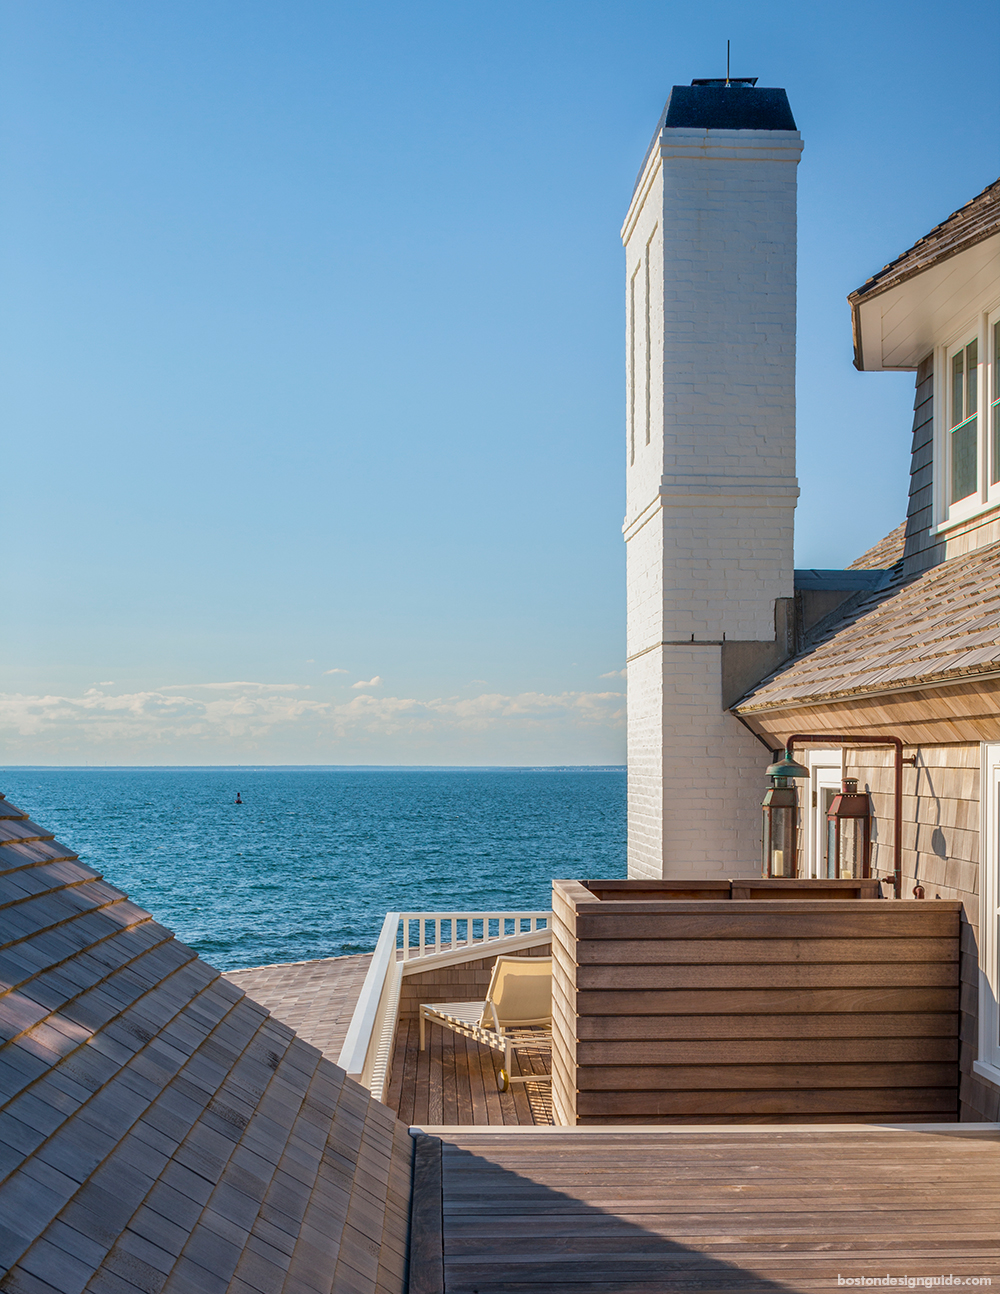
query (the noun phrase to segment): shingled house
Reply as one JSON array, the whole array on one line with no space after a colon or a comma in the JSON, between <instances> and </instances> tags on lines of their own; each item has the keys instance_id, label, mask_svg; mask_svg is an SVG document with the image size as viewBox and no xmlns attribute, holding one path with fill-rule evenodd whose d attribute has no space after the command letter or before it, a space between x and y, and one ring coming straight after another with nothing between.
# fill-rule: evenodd
<instances>
[{"instance_id":1,"label":"shingled house","mask_svg":"<svg viewBox=\"0 0 1000 1294\"><path fill-rule=\"evenodd\" d=\"M902 898L963 901L961 1096L963 1119L997 1119L1000 1100L1000 981L998 977L998 905L1000 901L1000 184L998 180L851 294L856 367L865 371L916 370L909 509L905 522L853 565L872 574L873 584L852 593L804 635L795 654L731 708L770 747L780 747L791 733L832 734L802 748L811 776L800 792L801 822L800 875L825 875L825 813L843 775L853 775L872 795L874 814L873 873L889 879L893 873L894 755L889 748L860 749L835 738L889 735L905 742L902 789Z\"/></svg>"},{"instance_id":2,"label":"shingled house","mask_svg":"<svg viewBox=\"0 0 1000 1294\"><path fill-rule=\"evenodd\" d=\"M497 944L530 956L553 913L448 913L452 943L408 963L411 917L424 955L424 914L390 914L374 955L221 974L0 796L0 1289L5 1294L427 1294L570 1289L813 1289L841 1272L980 1275L997 1257L999 1131L995 1125L767 1125L715 1102L727 1124L549 1126L524 1096L492 1090L493 1054L451 1034L418 1057L405 1014L441 984L489 982L491 920ZM902 897L963 902L961 1111L966 1123L997 1119L1000 1079L997 950L1000 790L1000 183L947 221L852 296L858 367L917 369L912 501L907 522L844 572L791 572L791 515L794 504L794 171L801 145L783 90L757 90L751 81L674 88L641 173L629 218L629 449L632 477L630 633L650 636L629 667L653 709L684 733L712 841L663 821L661 791L672 773L647 723L637 786L639 875L661 868L755 870L761 775L770 748L806 731L801 853L805 875L823 875L824 809L845 773L855 772L875 800L875 874L892 874L893 771L883 750L858 751L849 738L890 735L906 742ZM716 402L696 400L688 374L711 332L735 327L746 346L714 347ZM695 434L682 446L651 356L669 349ZM339 1066L366 1020L372 1066ZM710 976L697 927L687 975ZM700 1048L702 1015L687 1005L689 1051ZM696 471L707 447L727 471ZM675 597L673 623L662 615L664 587ZM718 368L739 361L738 382Z\"/></svg>"}]
</instances>

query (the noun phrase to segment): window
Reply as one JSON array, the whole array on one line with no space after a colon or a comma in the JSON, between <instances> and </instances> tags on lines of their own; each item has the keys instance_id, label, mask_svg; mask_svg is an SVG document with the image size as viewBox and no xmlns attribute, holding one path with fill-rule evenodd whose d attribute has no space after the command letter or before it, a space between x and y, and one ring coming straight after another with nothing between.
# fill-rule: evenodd
<instances>
[{"instance_id":1,"label":"window","mask_svg":"<svg viewBox=\"0 0 1000 1294\"><path fill-rule=\"evenodd\" d=\"M950 502L953 504L975 493L978 487L978 388L979 376L978 341L973 339L951 356L950 446Z\"/></svg>"},{"instance_id":2,"label":"window","mask_svg":"<svg viewBox=\"0 0 1000 1294\"><path fill-rule=\"evenodd\" d=\"M1000 1085L1000 937L1000 745L986 745L983 749L982 782L983 806L982 827L983 835L981 891L979 1033L978 1058L974 1065L975 1072Z\"/></svg>"},{"instance_id":3,"label":"window","mask_svg":"<svg viewBox=\"0 0 1000 1294\"><path fill-rule=\"evenodd\" d=\"M997 377L1000 373L1000 321L993 323L992 334L992 374L991 435L991 485L1000 482L1000 382Z\"/></svg>"},{"instance_id":4,"label":"window","mask_svg":"<svg viewBox=\"0 0 1000 1294\"><path fill-rule=\"evenodd\" d=\"M935 353L934 407L935 429L934 510L937 530L946 530L1000 506L1000 303L995 301L979 315L978 327L969 320L953 334L949 344L938 347Z\"/></svg>"}]
</instances>

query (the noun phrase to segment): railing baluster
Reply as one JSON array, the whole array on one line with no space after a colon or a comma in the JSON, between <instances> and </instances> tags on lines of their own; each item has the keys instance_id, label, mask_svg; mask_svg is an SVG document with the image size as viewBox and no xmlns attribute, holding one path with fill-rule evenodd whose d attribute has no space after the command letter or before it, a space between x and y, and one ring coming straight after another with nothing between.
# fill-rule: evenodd
<instances>
[{"instance_id":1,"label":"railing baluster","mask_svg":"<svg viewBox=\"0 0 1000 1294\"><path fill-rule=\"evenodd\" d=\"M451 911L438 913L408 912L398 914L397 945L403 961L418 960L446 950L454 951L463 946L472 946L537 932L546 933L551 927L550 914L536 911L478 912ZM476 933L477 922L481 924L481 932Z\"/></svg>"}]
</instances>

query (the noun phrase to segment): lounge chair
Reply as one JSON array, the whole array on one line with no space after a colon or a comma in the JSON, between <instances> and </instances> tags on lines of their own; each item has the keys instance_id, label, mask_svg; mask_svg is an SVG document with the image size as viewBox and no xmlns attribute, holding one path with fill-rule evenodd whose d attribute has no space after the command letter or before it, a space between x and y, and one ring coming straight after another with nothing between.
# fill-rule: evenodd
<instances>
[{"instance_id":1,"label":"lounge chair","mask_svg":"<svg viewBox=\"0 0 1000 1294\"><path fill-rule=\"evenodd\" d=\"M507 1091L513 1082L550 1081L551 1075L529 1074L523 1077L510 1075L513 1052L551 1056L552 1033L551 980L552 957L524 957L499 955L496 960L485 1001L427 1004L420 1005L420 1049L424 1051L426 1022L435 1023L502 1053L505 1061L497 1076L499 1091Z\"/></svg>"}]
</instances>

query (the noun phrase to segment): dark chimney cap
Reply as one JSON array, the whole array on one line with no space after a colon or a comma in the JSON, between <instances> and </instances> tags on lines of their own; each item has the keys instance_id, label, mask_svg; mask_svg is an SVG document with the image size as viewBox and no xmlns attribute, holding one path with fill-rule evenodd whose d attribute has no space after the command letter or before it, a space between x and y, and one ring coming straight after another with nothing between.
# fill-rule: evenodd
<instances>
[{"instance_id":1,"label":"dark chimney cap","mask_svg":"<svg viewBox=\"0 0 1000 1294\"><path fill-rule=\"evenodd\" d=\"M716 88L720 87L737 86L751 87L755 86L759 78L755 77L745 78L732 78L709 78L693 79L690 85Z\"/></svg>"},{"instance_id":2,"label":"dark chimney cap","mask_svg":"<svg viewBox=\"0 0 1000 1294\"><path fill-rule=\"evenodd\" d=\"M780 88L755 88L748 78L741 81L732 77L727 87L724 79L672 87L660 128L667 127L727 130L762 130L793 131L797 129L785 90Z\"/></svg>"}]
</instances>

